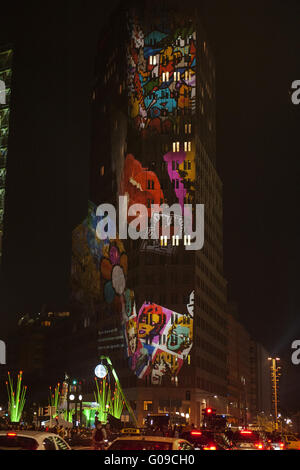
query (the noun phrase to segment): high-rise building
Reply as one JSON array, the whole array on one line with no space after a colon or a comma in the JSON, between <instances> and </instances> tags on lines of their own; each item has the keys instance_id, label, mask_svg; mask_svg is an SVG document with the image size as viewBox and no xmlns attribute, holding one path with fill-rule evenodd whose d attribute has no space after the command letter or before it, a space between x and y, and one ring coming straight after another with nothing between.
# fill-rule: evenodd
<instances>
[{"instance_id":1,"label":"high-rise building","mask_svg":"<svg viewBox=\"0 0 300 470\"><path fill-rule=\"evenodd\" d=\"M133 2L125 3L112 17L106 29L101 35L98 52L93 100L93 136L90 179L90 203L89 217L73 234L72 300L80 331L98 331L98 355L105 354L111 357L140 423L149 411L175 412L188 416L191 421L199 426L203 408L209 405L224 413L227 409L227 358L226 281L223 274L222 184L216 169L216 120L215 71L214 58L197 9L176 1ZM101 241L94 235L97 223L96 206L102 203L114 203L118 208L118 196L127 196L128 208L136 203L145 204L149 218L152 204L178 204L185 218L190 217L196 222L195 204L204 204L204 247L200 250L188 250L189 240L177 240L172 238L179 216L170 217L171 235L167 240L119 240ZM80 365L89 364L89 372L93 359L90 353L82 351Z\"/></svg>"},{"instance_id":2,"label":"high-rise building","mask_svg":"<svg viewBox=\"0 0 300 470\"><path fill-rule=\"evenodd\" d=\"M8 148L9 126L10 103L11 87L12 62L13 52L12 48L8 47L0 48L0 126L0 257L2 254L2 239L4 227L5 196L6 190L6 176L7 168Z\"/></svg>"}]
</instances>

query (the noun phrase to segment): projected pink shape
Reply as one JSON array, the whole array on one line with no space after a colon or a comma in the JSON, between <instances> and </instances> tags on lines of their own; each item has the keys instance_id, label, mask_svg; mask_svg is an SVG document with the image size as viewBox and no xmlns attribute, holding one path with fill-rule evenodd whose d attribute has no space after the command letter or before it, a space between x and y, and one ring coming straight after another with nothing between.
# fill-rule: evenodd
<instances>
[{"instance_id":1,"label":"projected pink shape","mask_svg":"<svg viewBox=\"0 0 300 470\"><path fill-rule=\"evenodd\" d=\"M176 196L181 207L184 213L184 199L186 195L187 191L184 186L184 180L180 176L177 170L176 171L177 166L183 163L186 157L186 152L182 151L178 152L169 152L164 156L164 160L167 164L169 177L174 186Z\"/></svg>"}]
</instances>

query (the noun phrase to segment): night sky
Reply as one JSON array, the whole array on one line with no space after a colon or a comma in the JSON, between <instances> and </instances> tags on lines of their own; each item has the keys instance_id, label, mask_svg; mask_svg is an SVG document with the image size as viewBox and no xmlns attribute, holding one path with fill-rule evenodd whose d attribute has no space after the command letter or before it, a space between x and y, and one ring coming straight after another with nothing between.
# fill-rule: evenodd
<instances>
[{"instance_id":1,"label":"night sky","mask_svg":"<svg viewBox=\"0 0 300 470\"><path fill-rule=\"evenodd\" d=\"M300 108L291 104L290 93L292 80L300 79L300 35L299 31L300 5L298 0L240 1L204 0L201 4L203 20L215 54L217 73L217 167L224 185L224 237L225 275L229 284L229 299L238 302L240 318L251 334L270 351L287 360L285 368L291 374L283 391L283 401L289 402L300 390L300 367L290 367L290 343L300 337L299 261L299 203L300 199L298 133L300 122ZM73 0L69 2L62 0L41 3L30 1L20 5L13 1L1 7L0 43L12 42L15 47L14 82L11 138L8 173L8 226L0 307L6 325L9 317L12 323L16 312L39 311L44 303L59 308L65 303L69 264L71 231L84 217L88 192L88 163L90 144L90 99L93 82L93 71L98 33L110 11L118 2L110 1L104 12L102 2Z\"/></svg>"}]
</instances>

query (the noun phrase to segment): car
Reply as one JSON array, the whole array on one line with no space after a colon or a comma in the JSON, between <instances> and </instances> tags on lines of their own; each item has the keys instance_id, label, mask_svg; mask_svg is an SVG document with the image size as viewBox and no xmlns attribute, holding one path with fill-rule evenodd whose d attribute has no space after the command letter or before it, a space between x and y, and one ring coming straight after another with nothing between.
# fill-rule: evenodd
<instances>
[{"instance_id":1,"label":"car","mask_svg":"<svg viewBox=\"0 0 300 470\"><path fill-rule=\"evenodd\" d=\"M285 441L284 443L284 438L278 433L271 432L273 433L267 432L269 433L266 433L267 446L269 450L285 450L286 448Z\"/></svg>"},{"instance_id":2,"label":"car","mask_svg":"<svg viewBox=\"0 0 300 470\"><path fill-rule=\"evenodd\" d=\"M300 439L294 434L286 434L288 435L284 435L284 440L286 445L286 449L289 450L300 450Z\"/></svg>"},{"instance_id":3,"label":"car","mask_svg":"<svg viewBox=\"0 0 300 470\"><path fill-rule=\"evenodd\" d=\"M194 445L195 450L228 450L232 448L232 444L225 434L206 430L198 429L193 429L182 433L181 437L187 440Z\"/></svg>"},{"instance_id":4,"label":"car","mask_svg":"<svg viewBox=\"0 0 300 470\"><path fill-rule=\"evenodd\" d=\"M3 431L3 429L0 433L0 451L5 450L72 450L65 440L56 434L52 433L37 431L15 430L9 430Z\"/></svg>"},{"instance_id":5,"label":"car","mask_svg":"<svg viewBox=\"0 0 300 470\"><path fill-rule=\"evenodd\" d=\"M155 436L140 436L132 436L120 437L114 440L107 449L108 451L117 450L167 450L165 451L174 450L194 450L194 446L186 440L179 438L175 438Z\"/></svg>"},{"instance_id":6,"label":"car","mask_svg":"<svg viewBox=\"0 0 300 470\"><path fill-rule=\"evenodd\" d=\"M257 431L255 431L248 429L242 429L244 430L234 432L232 437L233 447L234 450L268 450L264 441L264 437Z\"/></svg>"}]
</instances>

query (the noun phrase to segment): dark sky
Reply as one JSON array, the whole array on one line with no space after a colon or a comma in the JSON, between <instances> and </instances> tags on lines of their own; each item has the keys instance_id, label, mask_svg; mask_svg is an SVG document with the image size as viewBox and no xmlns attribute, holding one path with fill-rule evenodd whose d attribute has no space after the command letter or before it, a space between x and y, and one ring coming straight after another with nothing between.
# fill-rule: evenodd
<instances>
[{"instance_id":1,"label":"dark sky","mask_svg":"<svg viewBox=\"0 0 300 470\"><path fill-rule=\"evenodd\" d=\"M203 0L202 4L203 20L215 53L217 72L217 167L224 184L224 229L225 275L228 280L230 299L238 302L241 319L251 334L273 353L279 354L289 362L290 342L300 336L299 263L299 153L298 132L300 121L300 108L291 104L290 87L293 80L300 79L299 53L300 49L299 27L300 7L298 0L256 0L251 2L235 0ZM7 252L4 256L5 277L2 283L1 310L12 319L14 311L39 310L43 302L60 305L64 302L70 255L70 232L85 214L90 136L90 97L93 81L93 70L98 32L109 12L118 2L113 0L103 9L103 1L55 1L41 3L31 1L20 4L13 1L1 7L0 42L13 42L15 47L13 122L9 169ZM294 377L299 380L300 369L294 368Z\"/></svg>"}]
</instances>

